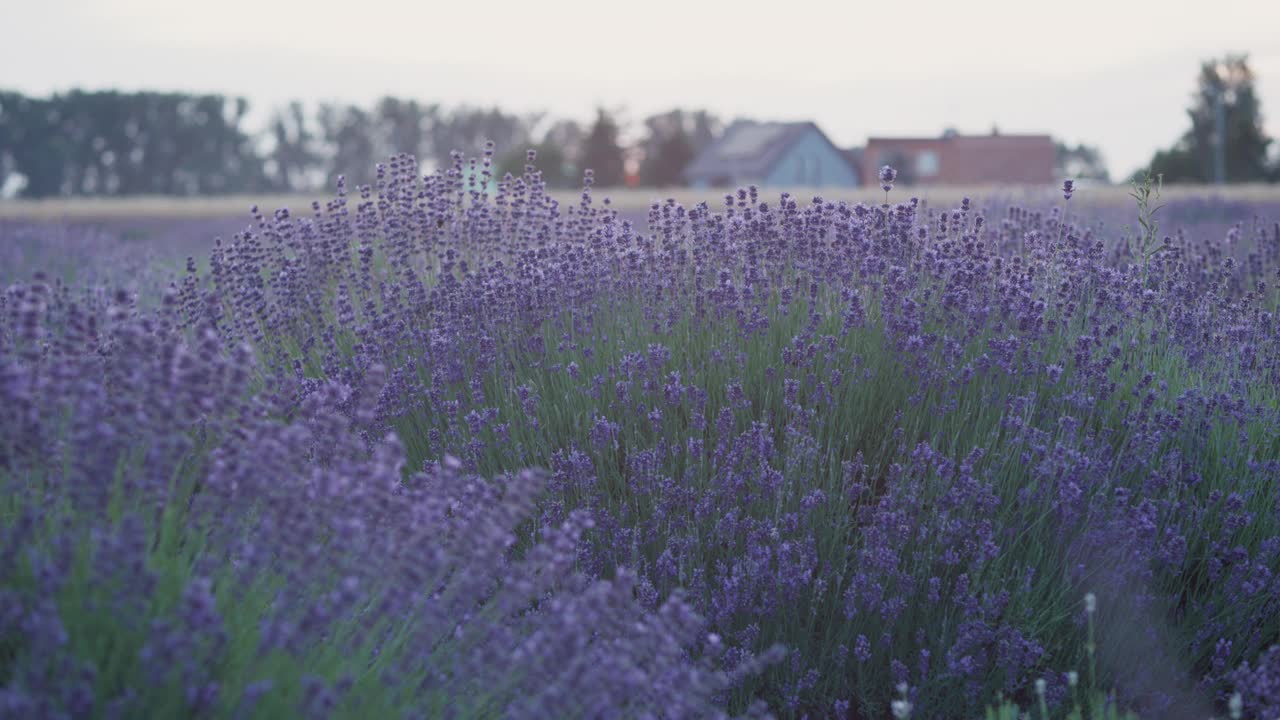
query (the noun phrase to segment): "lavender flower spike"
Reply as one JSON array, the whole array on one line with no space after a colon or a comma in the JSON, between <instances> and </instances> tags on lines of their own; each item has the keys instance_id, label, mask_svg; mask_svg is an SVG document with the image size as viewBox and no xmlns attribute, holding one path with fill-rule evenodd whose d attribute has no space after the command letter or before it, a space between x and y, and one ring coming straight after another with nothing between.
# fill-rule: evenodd
<instances>
[{"instance_id":1,"label":"lavender flower spike","mask_svg":"<svg viewBox=\"0 0 1280 720\"><path fill-rule=\"evenodd\" d=\"M897 176L897 171L889 165L885 165L880 169L878 177L880 181L882 189L887 193L892 189Z\"/></svg>"}]
</instances>

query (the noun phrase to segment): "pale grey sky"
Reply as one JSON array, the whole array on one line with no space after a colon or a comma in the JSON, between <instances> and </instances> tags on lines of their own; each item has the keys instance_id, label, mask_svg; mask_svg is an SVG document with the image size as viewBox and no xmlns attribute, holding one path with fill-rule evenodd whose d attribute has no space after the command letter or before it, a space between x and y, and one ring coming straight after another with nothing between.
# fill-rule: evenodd
<instances>
[{"instance_id":1,"label":"pale grey sky","mask_svg":"<svg viewBox=\"0 0 1280 720\"><path fill-rule=\"evenodd\" d=\"M75 87L215 91L247 95L260 109L288 99L368 101L385 94L446 103L481 103L588 120L595 105L626 106L631 121L674 106L707 108L727 118L814 119L841 146L862 144L868 135L934 134L951 125L963 131L1049 132L1062 140L1100 145L1115 176L1128 174L1181 134L1199 60L1227 52L1250 52L1269 133L1280 137L1280 0L1076 0L1054 3L1035 0L768 2L685 0L545 0L541 2L356 0L338 3L315 0L0 0L0 86L38 94Z\"/></svg>"}]
</instances>

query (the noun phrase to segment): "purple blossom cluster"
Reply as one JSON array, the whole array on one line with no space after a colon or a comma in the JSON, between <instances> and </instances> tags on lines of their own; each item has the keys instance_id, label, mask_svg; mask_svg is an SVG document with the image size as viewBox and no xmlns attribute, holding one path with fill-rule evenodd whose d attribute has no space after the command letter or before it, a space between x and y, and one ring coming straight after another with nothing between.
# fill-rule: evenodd
<instances>
[{"instance_id":1,"label":"purple blossom cluster","mask_svg":"<svg viewBox=\"0 0 1280 720\"><path fill-rule=\"evenodd\" d=\"M1248 710L1251 716L1262 718L1280 715L1280 645L1276 645L1267 650L1257 661L1257 666L1253 668L1247 660L1232 673L1231 679L1238 689L1242 708Z\"/></svg>"},{"instance_id":2,"label":"purple blossom cluster","mask_svg":"<svg viewBox=\"0 0 1280 720\"><path fill-rule=\"evenodd\" d=\"M5 520L0 529L0 717L360 717L417 714L596 717L656 711L676 717L724 716L722 694L772 660L768 652L726 670L716 661L721 645L688 601L677 594L640 604L635 573L621 568L605 580L575 569L583 533L594 523L578 509L533 536L524 528L547 481L541 472L520 471L487 480L466 472L452 456L409 473L399 439L367 434L385 376L381 367L366 368L357 387L334 381L265 387L251 345L229 343L212 322L183 329L182 290L173 287L155 313L142 311L130 294L79 293L39 275L33 282L8 287L0 304L0 498Z\"/></svg>"},{"instance_id":3,"label":"purple blossom cluster","mask_svg":"<svg viewBox=\"0 0 1280 720\"><path fill-rule=\"evenodd\" d=\"M0 648L0 707L43 712L305 713L696 717L767 710L784 717L883 717L901 707L923 718L977 714L997 696L1064 708L1089 660L1122 702L1160 717L1172 708L1224 706L1233 691L1264 712L1280 623L1280 224L1234 207L1169 205L1180 224L1152 251L1133 240L1128 218L1100 208L1064 207L865 205L736 191L715 205L657 202L640 215L617 209L586 186L577 202L561 204L531 165L522 176L492 177L492 151L427 174L407 155L379 167L372 187L347 188L305 214L253 212L250 225L212 247L206 272L194 259L156 303L42 279L9 287L0 304L0 478L13 530L0 537ZM1096 653L1086 648L1086 619L1097 624ZM217 669L260 657L232 675Z\"/></svg>"}]
</instances>

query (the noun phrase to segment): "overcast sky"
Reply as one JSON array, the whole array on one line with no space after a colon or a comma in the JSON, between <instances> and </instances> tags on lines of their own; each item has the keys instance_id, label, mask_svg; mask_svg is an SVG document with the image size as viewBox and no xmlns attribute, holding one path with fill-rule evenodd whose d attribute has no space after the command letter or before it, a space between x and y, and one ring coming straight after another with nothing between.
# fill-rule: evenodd
<instances>
[{"instance_id":1,"label":"overcast sky","mask_svg":"<svg viewBox=\"0 0 1280 720\"><path fill-rule=\"evenodd\" d=\"M1182 134L1199 60L1229 52L1250 52L1269 133L1280 137L1280 3L1274 0L1075 0L1053 3L1036 0L769 2L686 0L546 0L514 2L487 0L352 0L341 3L283 0L3 0L0 87L40 94L76 87L208 91L247 95L260 109L288 99L368 101L385 94L446 103L481 103L589 120L594 106L623 107L634 128L646 114L675 107L705 107L726 118L813 119L841 146L861 145L868 135L935 134L950 126L965 132L1048 132L1063 140L1099 145L1115 175L1126 175Z\"/></svg>"}]
</instances>

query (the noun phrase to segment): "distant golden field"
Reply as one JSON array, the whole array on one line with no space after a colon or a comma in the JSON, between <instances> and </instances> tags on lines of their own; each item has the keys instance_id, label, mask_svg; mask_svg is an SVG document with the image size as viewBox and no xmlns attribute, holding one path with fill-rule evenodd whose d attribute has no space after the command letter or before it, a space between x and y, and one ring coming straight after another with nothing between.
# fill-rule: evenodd
<instances>
[{"instance_id":1,"label":"distant golden field","mask_svg":"<svg viewBox=\"0 0 1280 720\"><path fill-rule=\"evenodd\" d=\"M123 198L64 198L44 200L0 200L0 219L81 220L136 218L181 218L224 217L246 214L255 203L264 210L288 208L295 213L309 213L311 200L328 198L324 192L311 195L240 195L199 197L139 196ZM1032 188L1016 186L935 187L898 187L889 196L896 203L916 195L934 205L953 205L966 196L977 200L993 196L1036 204L1061 198L1057 188ZM671 197L686 205L704 201L716 206L723 202L724 190L664 189L645 188L635 189L596 190L596 203L607 196L617 209L633 211L643 209L653 202ZM1280 202L1280 185L1237 185L1222 187L1195 185L1166 186L1162 197L1169 200L1192 196L1215 197L1248 202ZM878 188L862 188L858 190L794 188L787 190L803 202L816 195L831 201L882 202L884 195ZM1072 202L1107 205L1130 202L1128 185L1080 186ZM559 191L552 194L567 206L578 202L578 192ZM772 189L761 192L763 198L777 197L783 190Z\"/></svg>"}]
</instances>

